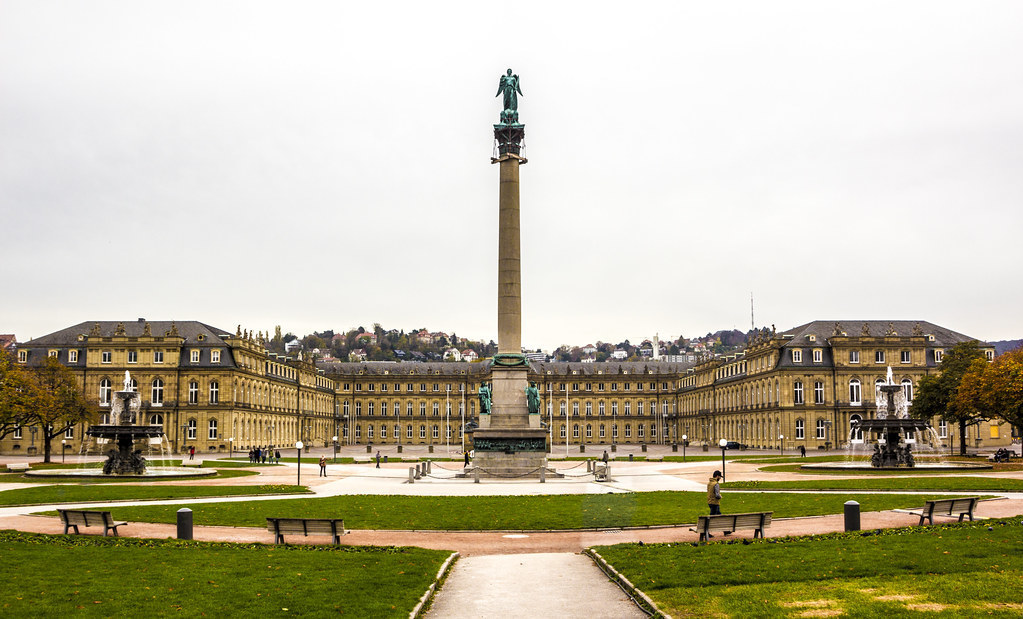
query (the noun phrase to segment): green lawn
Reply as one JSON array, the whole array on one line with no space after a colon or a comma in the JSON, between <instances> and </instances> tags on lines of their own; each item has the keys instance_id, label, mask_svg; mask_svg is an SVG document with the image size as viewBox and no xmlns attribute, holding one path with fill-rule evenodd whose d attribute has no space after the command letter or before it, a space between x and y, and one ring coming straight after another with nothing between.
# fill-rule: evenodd
<instances>
[{"instance_id":1,"label":"green lawn","mask_svg":"<svg viewBox=\"0 0 1023 619\"><path fill-rule=\"evenodd\" d=\"M1023 525L1018 518L971 523L892 529L881 532L843 533L807 537L721 542L700 546L689 544L619 545L593 548L671 616L786 617L806 616L919 617L924 610L927 617L1018 617L1023 611Z\"/></svg>"},{"instance_id":2,"label":"green lawn","mask_svg":"<svg viewBox=\"0 0 1023 619\"><path fill-rule=\"evenodd\" d=\"M292 494L308 491L305 487L278 484L254 486L192 486L104 484L84 485L65 485L61 484L9 490L0 492L0 506L136 500L151 500L204 497L279 494Z\"/></svg>"},{"instance_id":3,"label":"green lawn","mask_svg":"<svg viewBox=\"0 0 1023 619\"><path fill-rule=\"evenodd\" d=\"M660 525L695 523L698 516L707 513L706 496L703 492L651 492L645 493L586 495L438 497L392 496L364 496L358 495L318 498L162 506L112 506L113 516L118 520L174 523L178 508L187 507L193 510L196 525L209 525L264 527L266 517L344 518L347 528L363 529L466 530L545 530ZM922 507L925 497L893 494L733 493L725 493L723 508L726 512L773 511L776 518L841 513L846 500L857 500L863 511Z\"/></svg>"},{"instance_id":4,"label":"green lawn","mask_svg":"<svg viewBox=\"0 0 1023 619\"><path fill-rule=\"evenodd\" d=\"M0 530L0 615L7 617L139 617L174 615L184 617L267 616L295 616L407 617L450 553L416 548L248 545L84 536L48 536Z\"/></svg>"},{"instance_id":5,"label":"green lawn","mask_svg":"<svg viewBox=\"0 0 1023 619\"><path fill-rule=\"evenodd\" d=\"M918 477L870 477L855 479L809 479L789 481L752 481L730 482L721 484L722 489L795 489L818 490L871 490L956 491L973 492L992 491L1023 492L1023 480L976 476Z\"/></svg>"}]
</instances>

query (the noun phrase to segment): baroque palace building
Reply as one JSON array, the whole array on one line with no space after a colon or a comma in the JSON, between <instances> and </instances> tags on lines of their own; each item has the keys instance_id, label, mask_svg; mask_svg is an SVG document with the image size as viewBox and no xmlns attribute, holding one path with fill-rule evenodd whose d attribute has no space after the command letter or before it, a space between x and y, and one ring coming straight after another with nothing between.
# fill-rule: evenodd
<instances>
[{"instance_id":1,"label":"baroque palace building","mask_svg":"<svg viewBox=\"0 0 1023 619\"><path fill-rule=\"evenodd\" d=\"M247 450L257 446L292 446L300 439L310 446L330 446L336 435L341 445L425 445L461 448L464 427L472 427L479 415L478 387L491 379L489 362L313 363L298 356L280 356L266 350L257 337L239 327L234 334L199 322L148 322L142 319L134 322L85 322L18 345L17 360L35 366L51 355L75 371L94 412L93 423L103 423L113 390L121 389L126 369L141 396L144 421L164 426L169 448L179 452L193 446L201 453ZM923 321L816 321L779 333L763 331L752 338L744 352L694 363L636 362L580 363L533 363L528 377L540 392L542 422L554 447L591 444L675 444L715 445L721 438L764 449L837 448L862 439L850 434L850 421L875 416L875 383L884 381L889 365L910 401L921 376L936 372L944 350L972 338ZM994 447L1010 443L1010 427L984 422L968 429L971 447ZM29 428L0 440L0 453L33 453L41 449ZM71 428L64 439L71 454L90 444L84 424ZM935 422L944 445L949 446L957 429ZM993 359L993 347L983 349Z\"/></svg>"}]
</instances>

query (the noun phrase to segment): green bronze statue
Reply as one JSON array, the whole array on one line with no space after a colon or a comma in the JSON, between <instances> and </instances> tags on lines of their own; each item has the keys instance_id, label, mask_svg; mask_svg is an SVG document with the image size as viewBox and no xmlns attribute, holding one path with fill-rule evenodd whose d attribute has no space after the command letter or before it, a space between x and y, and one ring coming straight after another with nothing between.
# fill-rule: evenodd
<instances>
[{"instance_id":1,"label":"green bronze statue","mask_svg":"<svg viewBox=\"0 0 1023 619\"><path fill-rule=\"evenodd\" d=\"M532 382L524 389L527 397L527 406L529 414L538 414L540 411L540 399L536 382Z\"/></svg>"},{"instance_id":2,"label":"green bronze statue","mask_svg":"<svg viewBox=\"0 0 1023 619\"><path fill-rule=\"evenodd\" d=\"M488 383L484 382L480 384L478 397L480 402L482 414L490 414L492 402L491 399L491 389Z\"/></svg>"},{"instance_id":3,"label":"green bronze statue","mask_svg":"<svg viewBox=\"0 0 1023 619\"><path fill-rule=\"evenodd\" d=\"M508 68L506 75L500 76L498 90L495 96L499 96L503 94L503 108L501 114L501 123L508 125L518 123L518 96L522 94L519 83L519 76L512 73L512 69Z\"/></svg>"}]
</instances>

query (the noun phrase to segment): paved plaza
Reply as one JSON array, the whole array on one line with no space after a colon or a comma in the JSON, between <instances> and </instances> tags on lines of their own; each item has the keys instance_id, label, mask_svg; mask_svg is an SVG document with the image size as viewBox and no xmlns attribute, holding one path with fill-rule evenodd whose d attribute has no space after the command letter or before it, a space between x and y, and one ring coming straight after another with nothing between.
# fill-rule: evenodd
<instances>
[{"instance_id":1,"label":"paved plaza","mask_svg":"<svg viewBox=\"0 0 1023 619\"><path fill-rule=\"evenodd\" d=\"M687 526L559 531L454 531L353 530L341 540L350 545L399 545L458 551L461 557L434 600L430 617L475 617L522 616L521 583L528 581L533 592L528 602L535 616L624 617L637 612L622 591L608 581L590 560L579 553L589 546L642 541L646 543L697 541ZM430 473L409 484L410 462L393 462L398 454L392 449L381 453L388 456L388 463L328 464L328 477L317 477L318 466L311 462L302 464L301 482L319 497L353 494L365 495L456 496L626 493L662 490L703 492L709 474L722 466L719 459L695 462L629 462L627 453L617 452L610 481L597 483L581 461L555 461L551 463L565 477L545 480L483 481L455 477L461 470L461 461L433 461ZM835 515L773 520L769 537L843 531L842 506L849 492L834 492ZM298 471L294 462L277 465L252 465L259 475L221 479L199 479L151 483L182 485L238 485L295 484ZM56 517L32 515L57 508L53 505L0 507L0 528L55 534L64 529ZM272 536L264 528L214 527L197 522L193 533L196 540L272 543ZM309 495L228 497L66 505L62 507L106 509L116 505L195 504L208 502L278 500L285 498L311 498ZM1023 494L983 492L1000 498L981 502L976 513L982 518L1023 515ZM754 480L777 481L800 478L799 474L760 471L760 465L727 461L727 481ZM919 517L899 511L863 512L860 525L864 529L916 525ZM176 526L167 524L132 523L121 529L123 536L166 538L176 536ZM439 458L445 455L405 447L402 458ZM367 458L365 449L342 449L341 456ZM980 472L973 475L1023 478L1023 472L1000 473ZM667 455L671 449L652 447L644 456ZM317 543L323 539L291 537L288 543ZM0 483L0 491L29 485L22 483ZM22 457L0 457L0 464L26 461ZM736 532L734 538L750 537L753 532ZM318 457L322 452L313 451L305 457ZM935 492L920 493L922 501ZM602 449L584 455L600 456Z\"/></svg>"}]
</instances>

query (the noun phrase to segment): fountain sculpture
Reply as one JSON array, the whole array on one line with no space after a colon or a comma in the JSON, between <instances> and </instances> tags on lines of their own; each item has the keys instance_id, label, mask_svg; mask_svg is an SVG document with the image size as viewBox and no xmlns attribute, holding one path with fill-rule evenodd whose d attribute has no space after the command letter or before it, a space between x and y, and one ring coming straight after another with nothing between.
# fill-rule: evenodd
<instances>
[{"instance_id":1,"label":"fountain sculpture","mask_svg":"<svg viewBox=\"0 0 1023 619\"><path fill-rule=\"evenodd\" d=\"M104 475L144 475L146 468L146 461L140 450L134 449L134 440L147 439L163 436L163 427L158 425L137 425L138 415L141 405L141 399L138 393L131 388L131 378L129 372L125 371L123 390L114 392L111 403L109 424L92 425L86 434L98 439L114 439L118 448L110 450L103 468Z\"/></svg>"},{"instance_id":2,"label":"fountain sculpture","mask_svg":"<svg viewBox=\"0 0 1023 619\"><path fill-rule=\"evenodd\" d=\"M878 434L871 460L871 465L876 468L914 467L915 465L910 443L901 443L901 433L908 431L913 432L930 430L930 426L925 420L911 419L908 414L908 406L902 386L894 382L892 369L889 365L885 383L879 383L876 387L877 412L875 418L856 421L852 423L853 431L862 431Z\"/></svg>"}]
</instances>

